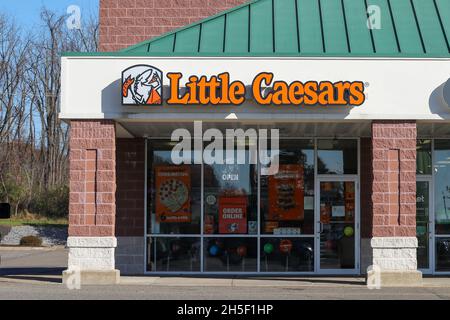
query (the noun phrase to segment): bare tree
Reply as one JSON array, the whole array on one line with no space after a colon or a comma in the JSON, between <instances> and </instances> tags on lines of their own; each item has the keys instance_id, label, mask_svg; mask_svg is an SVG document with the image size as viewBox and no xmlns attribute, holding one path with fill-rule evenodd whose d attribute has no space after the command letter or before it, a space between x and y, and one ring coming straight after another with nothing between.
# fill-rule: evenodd
<instances>
[{"instance_id":1,"label":"bare tree","mask_svg":"<svg viewBox=\"0 0 450 320\"><path fill-rule=\"evenodd\" d=\"M27 208L37 195L62 187L67 186L68 166L68 126L58 118L60 90L60 56L62 52L75 51L96 51L98 44L98 24L96 15L86 15L79 29L69 30L66 25L67 15L59 15L44 8L41 13L42 27L26 35L22 34L17 26L3 15L0 15L0 201L12 202L18 211L20 207Z\"/></svg>"},{"instance_id":2,"label":"bare tree","mask_svg":"<svg viewBox=\"0 0 450 320\"><path fill-rule=\"evenodd\" d=\"M19 187L22 183L22 170L19 164L20 155L26 148L22 142L29 132L27 126L29 114L28 97L26 89L24 77L26 70L26 65L30 44L29 40L21 35L19 30L15 24L4 15L0 15L0 193L9 201L13 200L16 204L16 212L20 203L19 199L24 188Z\"/></svg>"},{"instance_id":3,"label":"bare tree","mask_svg":"<svg viewBox=\"0 0 450 320\"><path fill-rule=\"evenodd\" d=\"M42 35L34 41L30 64L30 86L34 102L41 125L41 137L40 142L41 158L44 168L42 172L42 182L46 188L53 187L65 183L67 170L67 150L68 140L67 126L58 119L58 110L60 90L60 53L68 51L92 51L97 49L97 37L98 25L92 17L90 22L83 24L81 29L67 30L65 23L67 16L60 16L50 11L44 9L41 14L45 29Z\"/></svg>"}]
</instances>

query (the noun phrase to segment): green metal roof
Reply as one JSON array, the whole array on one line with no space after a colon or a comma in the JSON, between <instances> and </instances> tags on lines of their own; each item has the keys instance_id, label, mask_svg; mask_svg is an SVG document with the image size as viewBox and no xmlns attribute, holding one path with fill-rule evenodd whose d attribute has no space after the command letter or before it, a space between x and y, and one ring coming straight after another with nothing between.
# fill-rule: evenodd
<instances>
[{"instance_id":1,"label":"green metal roof","mask_svg":"<svg viewBox=\"0 0 450 320\"><path fill-rule=\"evenodd\" d=\"M430 57L450 57L450 0L255 0L185 27L138 44L120 51L121 54L138 55L187 55L191 56L212 55L302 56L387 56ZM367 7L376 4L381 10L381 29L371 29L367 27Z\"/></svg>"}]
</instances>

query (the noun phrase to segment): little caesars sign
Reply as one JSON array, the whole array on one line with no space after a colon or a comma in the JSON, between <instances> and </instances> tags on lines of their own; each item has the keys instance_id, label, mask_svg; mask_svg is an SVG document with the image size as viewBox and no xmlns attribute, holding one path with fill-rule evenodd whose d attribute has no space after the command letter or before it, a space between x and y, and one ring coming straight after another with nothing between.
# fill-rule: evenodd
<instances>
[{"instance_id":1,"label":"little caesars sign","mask_svg":"<svg viewBox=\"0 0 450 320\"><path fill-rule=\"evenodd\" d=\"M275 75L270 72L262 72L254 76L251 86L246 86L241 80L230 81L230 74L226 72L208 77L204 76L191 75L186 77L180 72L171 72L166 74L168 81L168 97L163 99L163 72L155 67L147 65L137 65L124 70L122 74L122 104L127 105L161 105L164 100L169 105L241 105L249 97L260 105L337 106L358 106L364 103L365 99L364 88L364 83L360 81L340 81L336 82L326 81L294 81L290 83L280 80L275 80Z\"/></svg>"}]
</instances>

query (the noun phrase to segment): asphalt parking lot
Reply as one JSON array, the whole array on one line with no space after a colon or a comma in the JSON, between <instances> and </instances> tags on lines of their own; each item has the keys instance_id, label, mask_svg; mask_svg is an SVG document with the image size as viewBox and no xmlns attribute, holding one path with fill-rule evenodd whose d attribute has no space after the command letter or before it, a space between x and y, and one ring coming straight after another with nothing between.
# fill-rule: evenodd
<instances>
[{"instance_id":1,"label":"asphalt parking lot","mask_svg":"<svg viewBox=\"0 0 450 320\"><path fill-rule=\"evenodd\" d=\"M306 300L317 299L340 300L391 299L406 299L433 300L450 299L450 278L425 278L423 287L409 288L383 288L379 290L370 290L365 286L364 279L359 277L344 277L272 278L226 278L184 277L122 277L120 285L110 286L82 286L80 290L70 290L61 284L61 272L65 269L67 260L67 251L62 247L56 247L44 249L25 249L0 247L0 253L2 260L0 267L0 300L15 299L145 299L153 300L160 299L200 300L215 299L223 300L236 299L255 299L280 300L299 299Z\"/></svg>"}]
</instances>

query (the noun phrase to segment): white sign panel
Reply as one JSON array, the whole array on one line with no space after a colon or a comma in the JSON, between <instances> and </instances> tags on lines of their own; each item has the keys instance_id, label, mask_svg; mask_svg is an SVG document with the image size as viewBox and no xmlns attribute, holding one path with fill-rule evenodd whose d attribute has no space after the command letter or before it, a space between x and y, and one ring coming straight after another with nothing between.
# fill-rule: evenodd
<instances>
[{"instance_id":1,"label":"white sign panel","mask_svg":"<svg viewBox=\"0 0 450 320\"><path fill-rule=\"evenodd\" d=\"M443 101L443 87L450 74L450 59L436 59L292 58L243 58L121 57L103 56L97 57L62 57L62 100L60 117L64 119L81 118L128 120L133 119L156 121L224 120L232 111L238 120L263 122L284 121L321 121L389 119L434 120L450 120L450 109ZM187 88L189 81L199 83L202 77L208 81L225 73L229 76L229 85L236 83L235 87L225 91L221 84L216 88L223 93L216 97L217 105L202 105L201 101L202 91L193 92L194 88ZM346 86L343 95L335 97L322 95L316 100L306 100L325 89L327 84ZM277 82L279 87L295 85L290 96L278 96L264 104L263 98L275 90ZM274 77L263 79L258 88L263 91L260 100L254 98L255 92L251 92L257 76L263 73ZM170 83L179 82L178 99L171 99L175 103L168 104L166 99L171 96ZM207 94L209 98L214 97L209 86ZM364 93L363 100L357 98L360 91ZM224 99L224 92L235 94ZM286 103L293 101L304 102L298 105ZM138 65L145 66L137 70L132 67ZM191 90L188 99L185 94L187 89ZM321 88L314 89L314 82ZM353 91L349 87L352 83L355 87ZM175 74L181 75L175 80ZM196 90L202 90L198 85Z\"/></svg>"}]
</instances>

